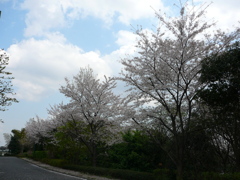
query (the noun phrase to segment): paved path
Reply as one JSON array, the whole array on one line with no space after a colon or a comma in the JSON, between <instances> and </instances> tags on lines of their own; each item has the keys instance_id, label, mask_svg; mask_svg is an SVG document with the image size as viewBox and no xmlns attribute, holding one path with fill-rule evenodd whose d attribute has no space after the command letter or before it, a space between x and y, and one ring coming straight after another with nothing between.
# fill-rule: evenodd
<instances>
[{"instance_id":1,"label":"paved path","mask_svg":"<svg viewBox=\"0 0 240 180\"><path fill-rule=\"evenodd\" d=\"M86 180L82 178L79 178L67 175L44 169L35 165L28 163L28 162L18 158L14 157L1 157L0 160L0 180Z\"/></svg>"}]
</instances>

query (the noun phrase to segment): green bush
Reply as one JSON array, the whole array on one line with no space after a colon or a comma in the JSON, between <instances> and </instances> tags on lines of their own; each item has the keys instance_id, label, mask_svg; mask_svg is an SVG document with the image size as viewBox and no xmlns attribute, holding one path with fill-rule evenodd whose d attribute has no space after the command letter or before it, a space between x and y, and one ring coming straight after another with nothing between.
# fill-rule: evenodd
<instances>
[{"instance_id":1,"label":"green bush","mask_svg":"<svg viewBox=\"0 0 240 180\"><path fill-rule=\"evenodd\" d=\"M175 180L176 178L176 172L172 170L168 169L155 169L153 172L158 178L159 176L159 180Z\"/></svg>"},{"instance_id":2,"label":"green bush","mask_svg":"<svg viewBox=\"0 0 240 180\"><path fill-rule=\"evenodd\" d=\"M124 169L136 171L150 172L157 167L159 163L163 163L165 166L165 158L166 156L164 152L152 141L150 137L143 132L139 131L129 131L123 134L122 133L123 142L110 146L106 152L107 156L106 159L99 159L99 165L103 167L104 166L109 168L118 169Z\"/></svg>"},{"instance_id":3,"label":"green bush","mask_svg":"<svg viewBox=\"0 0 240 180\"><path fill-rule=\"evenodd\" d=\"M183 179L186 180L240 180L240 172L231 173L227 173L223 174L224 173L211 172L195 173L190 171L188 172L184 172L184 176ZM176 172L172 170L166 169L157 169L153 171L155 175L160 179L158 180L175 180L176 178Z\"/></svg>"},{"instance_id":4,"label":"green bush","mask_svg":"<svg viewBox=\"0 0 240 180\"><path fill-rule=\"evenodd\" d=\"M240 180L240 172L232 173L227 173L223 174L212 172L206 172L202 173L202 179L205 180Z\"/></svg>"},{"instance_id":5,"label":"green bush","mask_svg":"<svg viewBox=\"0 0 240 180\"><path fill-rule=\"evenodd\" d=\"M224 179L225 180L231 180L229 179L234 180L240 180L240 172L235 172L237 173L232 173L224 174L222 175Z\"/></svg>"},{"instance_id":6,"label":"green bush","mask_svg":"<svg viewBox=\"0 0 240 180\"><path fill-rule=\"evenodd\" d=\"M43 159L42 158L41 162L48 164L52 166L63 168L68 164L68 161L67 161L63 159L45 159L47 158Z\"/></svg>"},{"instance_id":7,"label":"green bush","mask_svg":"<svg viewBox=\"0 0 240 180\"><path fill-rule=\"evenodd\" d=\"M33 153L34 160L35 159L39 160L42 162L50 165L53 166L62 168L81 172L100 176L115 178L125 180L175 180L176 178L176 173L174 170L164 169L157 169L152 172L154 173L144 172L140 172L136 171L119 169L115 169L96 167L88 166L84 166L69 164L69 162L63 159L49 159L45 157L47 157L47 153L43 151L37 151ZM191 179L198 180L240 180L240 172L232 173L228 173L222 174L214 172L204 172L197 175L189 172L185 172L185 174L184 179L189 180L193 180Z\"/></svg>"},{"instance_id":8,"label":"green bush","mask_svg":"<svg viewBox=\"0 0 240 180\"><path fill-rule=\"evenodd\" d=\"M33 151L32 158L35 160L39 160L47 158L47 153L44 151L35 151L34 153Z\"/></svg>"},{"instance_id":9,"label":"green bush","mask_svg":"<svg viewBox=\"0 0 240 180\"><path fill-rule=\"evenodd\" d=\"M211 172L205 172L199 173L188 171L189 172L184 172L184 176L183 179L186 180L240 180L240 172L232 173L227 173L223 174L225 173Z\"/></svg>"},{"instance_id":10,"label":"green bush","mask_svg":"<svg viewBox=\"0 0 240 180\"><path fill-rule=\"evenodd\" d=\"M32 155L27 152L25 152L23 153L18 154L18 157L30 157L31 159Z\"/></svg>"},{"instance_id":11,"label":"green bush","mask_svg":"<svg viewBox=\"0 0 240 180\"><path fill-rule=\"evenodd\" d=\"M86 173L102 176L108 177L117 178L124 180L156 180L158 179L154 174L145 172L140 172L128 170L114 169L103 168L95 167L82 166L74 165L65 165L64 168L81 172Z\"/></svg>"}]
</instances>

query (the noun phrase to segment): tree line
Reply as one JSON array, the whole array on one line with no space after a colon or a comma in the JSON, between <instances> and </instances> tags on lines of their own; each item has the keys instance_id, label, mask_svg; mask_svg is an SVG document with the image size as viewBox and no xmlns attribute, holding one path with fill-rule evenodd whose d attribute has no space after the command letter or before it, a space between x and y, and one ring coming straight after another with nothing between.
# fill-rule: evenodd
<instances>
[{"instance_id":1,"label":"tree line","mask_svg":"<svg viewBox=\"0 0 240 180\"><path fill-rule=\"evenodd\" d=\"M138 51L135 56L125 58L121 60L123 67L119 77L109 77L99 78L90 67L80 69L79 73L71 79L65 78L65 84L58 89L69 99L69 103L62 103L52 106L48 110L49 117L43 120L38 116L29 120L24 129L20 131L14 130L9 146L11 148L14 138L18 139L19 143L18 153L29 150L36 151L42 150L47 151L49 156L53 158L63 158L75 163L88 165L137 170L142 171L151 171L155 169L174 169L177 173L177 179L182 179L186 170L197 173L206 171L225 172L240 171L240 134L238 130L240 126L239 116L240 90L240 48L238 43L240 32L239 28L231 32L224 32L220 30L213 30L214 22L206 21L205 16L206 8L203 4L199 10L194 7L185 5L180 8L179 17L168 17L156 12L159 23L158 28L154 31L140 29L136 31L139 40L136 46ZM124 81L128 90L122 95L115 95L114 90L117 86L116 81Z\"/></svg>"}]
</instances>

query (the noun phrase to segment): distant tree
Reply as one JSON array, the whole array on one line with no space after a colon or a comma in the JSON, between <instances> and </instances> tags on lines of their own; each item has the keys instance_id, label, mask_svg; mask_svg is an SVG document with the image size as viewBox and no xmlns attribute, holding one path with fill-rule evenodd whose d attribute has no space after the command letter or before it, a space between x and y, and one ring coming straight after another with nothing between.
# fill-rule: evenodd
<instances>
[{"instance_id":1,"label":"distant tree","mask_svg":"<svg viewBox=\"0 0 240 180\"><path fill-rule=\"evenodd\" d=\"M26 140L26 136L25 129L23 128L20 130L13 129L12 132L11 130L12 134L10 134L10 141L7 146L11 151L11 153L16 154L25 152L24 151L24 150L26 151L28 145ZM9 138L8 136L9 136L7 133L6 137Z\"/></svg>"},{"instance_id":2,"label":"distant tree","mask_svg":"<svg viewBox=\"0 0 240 180\"><path fill-rule=\"evenodd\" d=\"M6 148L10 142L11 138L11 134L9 133L5 133L3 134L6 145L5 144Z\"/></svg>"},{"instance_id":3,"label":"distant tree","mask_svg":"<svg viewBox=\"0 0 240 180\"><path fill-rule=\"evenodd\" d=\"M26 133L25 128L20 129L22 130L12 130L12 133L15 135L18 140L20 144L21 149L20 153L23 153L26 149L28 145L26 138Z\"/></svg>"},{"instance_id":4,"label":"distant tree","mask_svg":"<svg viewBox=\"0 0 240 180\"><path fill-rule=\"evenodd\" d=\"M12 73L6 71L6 68L9 62L9 57L4 50L0 50L0 75L1 73L0 80L0 111L4 111L6 110L6 106L10 106L12 103L13 102L18 102L16 99L8 95L14 95L12 87L11 80L14 79L11 75Z\"/></svg>"},{"instance_id":5,"label":"distant tree","mask_svg":"<svg viewBox=\"0 0 240 180\"><path fill-rule=\"evenodd\" d=\"M220 54L214 54L208 58L207 58L202 62L201 79L200 77L201 82L207 85L204 90L200 91L199 95L204 103L209 107L210 116L209 119L212 124L211 128L213 141L216 146L219 150L219 153L222 152L222 156L223 162L227 160L225 153L232 154L238 171L240 171L240 107L240 47L238 42L233 45L228 47L227 47L225 51Z\"/></svg>"},{"instance_id":6,"label":"distant tree","mask_svg":"<svg viewBox=\"0 0 240 180\"><path fill-rule=\"evenodd\" d=\"M123 69L121 78L129 87L129 98L136 110L128 113L134 122L146 130L153 129L158 129L166 132L169 138L173 138L174 142L171 151L162 146L160 141L156 140L163 149L165 149L171 159L175 164L177 169L178 179L182 179L184 164L184 159L186 151L186 143L188 138L188 133L190 129L189 125L192 120L192 115L196 108L196 103L195 99L199 89L203 88L202 84L198 81L200 75L201 65L201 61L207 56L214 52L219 53L234 40L239 37L239 29L231 33L225 33L220 30L212 33L208 33L215 23L206 22L204 14L206 7L202 6L202 9L197 9L193 6L184 5L180 7L180 15L177 17L169 18L159 13L155 13L160 23L156 32L144 31L140 29L135 32L139 35L139 40L137 45L138 53L135 57L128 57L122 60Z\"/></svg>"},{"instance_id":7,"label":"distant tree","mask_svg":"<svg viewBox=\"0 0 240 180\"><path fill-rule=\"evenodd\" d=\"M25 127L26 141L26 143L31 144L32 148L34 148L34 150L44 150L47 145L51 142L54 135L50 132L54 129L51 124L50 121L42 119L38 116L35 117L37 118L31 118L27 123Z\"/></svg>"},{"instance_id":8,"label":"distant tree","mask_svg":"<svg viewBox=\"0 0 240 180\"><path fill-rule=\"evenodd\" d=\"M21 146L19 141L16 136L11 136L11 138L10 142L8 146L9 151L10 149L11 154L16 155L20 153L21 151Z\"/></svg>"},{"instance_id":9,"label":"distant tree","mask_svg":"<svg viewBox=\"0 0 240 180\"><path fill-rule=\"evenodd\" d=\"M7 149L7 147L5 146L0 146L0 150L2 151Z\"/></svg>"},{"instance_id":10,"label":"distant tree","mask_svg":"<svg viewBox=\"0 0 240 180\"><path fill-rule=\"evenodd\" d=\"M10 150L11 154L16 155L20 153L22 148L21 149L21 144L19 140L20 140L20 135L19 137L20 131L13 129L12 131L13 135L11 135L11 139L9 143L8 148Z\"/></svg>"}]
</instances>

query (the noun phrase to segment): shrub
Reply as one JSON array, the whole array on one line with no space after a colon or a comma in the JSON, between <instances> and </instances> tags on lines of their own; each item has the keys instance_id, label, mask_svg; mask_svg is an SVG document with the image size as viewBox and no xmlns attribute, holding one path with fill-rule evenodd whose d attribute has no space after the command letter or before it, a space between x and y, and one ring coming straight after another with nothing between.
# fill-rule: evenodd
<instances>
[{"instance_id":1,"label":"shrub","mask_svg":"<svg viewBox=\"0 0 240 180\"><path fill-rule=\"evenodd\" d=\"M176 172L172 170L168 169L156 169L152 172L158 177L159 177L160 180L175 180L176 178Z\"/></svg>"},{"instance_id":2,"label":"shrub","mask_svg":"<svg viewBox=\"0 0 240 180\"><path fill-rule=\"evenodd\" d=\"M47 158L43 159L42 158L41 162L48 164L52 166L63 168L68 164L68 161L67 161L63 159L45 159Z\"/></svg>"},{"instance_id":3,"label":"shrub","mask_svg":"<svg viewBox=\"0 0 240 180\"><path fill-rule=\"evenodd\" d=\"M229 173L221 174L213 172L205 172L203 173L202 174L202 179L205 180L211 180L209 179L214 180L240 180L240 172L233 173Z\"/></svg>"},{"instance_id":4,"label":"shrub","mask_svg":"<svg viewBox=\"0 0 240 180\"><path fill-rule=\"evenodd\" d=\"M33 151L32 158L35 160L39 160L47 158L47 153L44 151L35 151L34 153Z\"/></svg>"},{"instance_id":5,"label":"shrub","mask_svg":"<svg viewBox=\"0 0 240 180\"><path fill-rule=\"evenodd\" d=\"M157 178L154 174L145 172L140 172L128 170L114 169L103 168L95 167L82 166L74 165L65 165L64 168L73 170L86 173L102 176L110 177L114 178L118 178L124 180L157 180Z\"/></svg>"}]
</instances>

